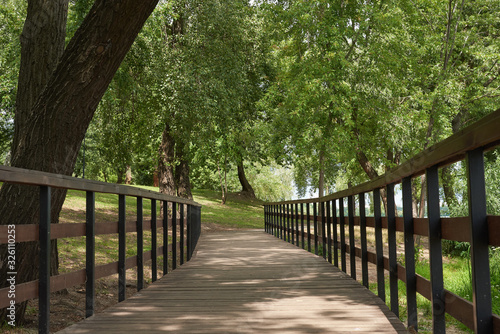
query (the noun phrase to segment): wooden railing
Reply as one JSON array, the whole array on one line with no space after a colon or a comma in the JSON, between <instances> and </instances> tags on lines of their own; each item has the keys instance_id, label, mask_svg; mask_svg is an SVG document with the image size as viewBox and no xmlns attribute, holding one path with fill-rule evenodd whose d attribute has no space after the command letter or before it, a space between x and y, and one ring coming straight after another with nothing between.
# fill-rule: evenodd
<instances>
[{"instance_id":1,"label":"wooden railing","mask_svg":"<svg viewBox=\"0 0 500 334\"><path fill-rule=\"evenodd\" d=\"M193 201L133 187L87 180L71 177L9 167L0 166L0 182L36 186L40 188L40 224L18 224L14 222L10 225L0 225L0 244L6 244L15 251L16 244L24 242L39 241L40 249L39 280L15 285L15 297L9 293L11 287L0 289L0 309L35 298L39 298L39 333L49 333L50 293L86 283L86 300L85 311L86 317L93 315L95 303L95 280L118 273L118 301L125 300L126 270L137 266L137 291L144 288L144 263L152 259L152 281L157 281L157 257L163 255L163 274L167 274L169 258L173 269L178 266L177 259L180 265L190 260L201 232L201 206ZM86 255L81 258L86 261L86 269L50 277L50 240L86 236ZM51 224L50 211L51 188L60 188L86 191L86 221L81 223ZM118 262L95 266L95 235L118 234ZM118 195L118 222L95 223L95 193L106 193ZM137 255L126 259L126 233L137 232ZM126 197L135 197L137 201L137 216L131 221L127 221L125 207ZM151 203L150 220L144 220L143 199L149 199ZM151 231L151 250L144 253L144 231ZM157 202L163 203L163 222L157 226ZM163 245L157 246L157 228L163 228ZM169 242L169 227L171 231L171 242ZM13 269L11 274L15 277L16 273Z\"/></svg>"},{"instance_id":2,"label":"wooden railing","mask_svg":"<svg viewBox=\"0 0 500 334\"><path fill-rule=\"evenodd\" d=\"M484 153L500 144L500 109L456 134L424 151L375 180L323 197L313 199L266 203L264 207L266 232L311 251L312 244L317 255L320 245L323 250L323 257L338 267L340 250L341 270L347 272L346 253L350 253L350 275L356 280L356 257L361 258L362 284L368 288L368 262L376 264L378 296L385 301L384 269L390 273L390 309L399 316L398 289L398 279L406 283L408 326L417 329L417 292L432 303L433 331L437 333L445 333L445 312L478 333L500 332L500 318L492 310L489 257L490 246L500 247L500 216L488 216L486 209ZM473 292L472 303L445 289L443 275L442 239L470 242ZM469 216L458 218L444 218L440 216L439 187L438 169L464 159L468 170ZM427 196L427 218L415 218L412 214L412 178L426 174ZM428 237L429 247L430 281L415 273L415 251L414 238L418 235ZM396 217L394 188L397 183L402 183L402 195L403 217ZM397 243L396 232L404 232L404 267L397 262ZM365 195L369 193L373 193L374 217L366 217ZM372 228L375 236L375 253L367 250L367 228ZM387 199L387 214L382 218L380 190L385 188ZM382 229L386 229L388 237L388 257L384 257L383 248ZM355 226L359 226L361 248L355 247ZM347 226L349 238L348 244L344 235ZM318 235L319 223L325 233ZM359 197L357 211L355 207L355 196Z\"/></svg>"}]
</instances>

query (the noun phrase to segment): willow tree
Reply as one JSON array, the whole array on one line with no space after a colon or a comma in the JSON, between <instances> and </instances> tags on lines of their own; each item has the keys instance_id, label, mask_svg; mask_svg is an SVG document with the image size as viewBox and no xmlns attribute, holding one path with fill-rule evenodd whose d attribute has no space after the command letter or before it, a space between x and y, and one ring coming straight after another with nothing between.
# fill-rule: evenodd
<instances>
[{"instance_id":1,"label":"willow tree","mask_svg":"<svg viewBox=\"0 0 500 334\"><path fill-rule=\"evenodd\" d=\"M11 162L11 166L67 175L72 174L80 146L90 121L99 102L120 64L146 20L155 7L158 0L135 1L131 0L115 1L96 0L89 12L67 46L65 46L68 0L45 1L41 0L32 0L28 2L27 14L21 38L21 58L15 114L15 127ZM38 191L33 187L26 187L4 184L0 191L0 225L38 223ZM36 279L38 271L38 243L23 243L16 246L16 267L20 283ZM65 191L57 190L52 193L52 204L51 211L52 223L56 223L65 197ZM27 303L23 303L16 308L16 320L22 322ZM0 280L3 288L6 283L7 266L1 266L0 271ZM6 247L0 249L0 256L6 260ZM0 321L4 321L7 313L3 310Z\"/></svg>"}]
</instances>

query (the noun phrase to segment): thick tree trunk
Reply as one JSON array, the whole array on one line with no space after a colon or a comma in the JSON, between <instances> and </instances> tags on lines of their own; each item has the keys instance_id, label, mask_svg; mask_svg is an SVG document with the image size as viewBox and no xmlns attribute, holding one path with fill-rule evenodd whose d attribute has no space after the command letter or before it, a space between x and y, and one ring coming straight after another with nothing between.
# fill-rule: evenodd
<instances>
[{"instance_id":1,"label":"thick tree trunk","mask_svg":"<svg viewBox=\"0 0 500 334\"><path fill-rule=\"evenodd\" d=\"M244 168L243 161L244 160L240 159L237 164L237 168L238 176L240 183L242 187L241 193L248 197L252 198L256 198L255 193L253 188L246 177Z\"/></svg>"},{"instance_id":2,"label":"thick tree trunk","mask_svg":"<svg viewBox=\"0 0 500 334\"><path fill-rule=\"evenodd\" d=\"M184 198L193 199L192 195L189 175L190 171L189 167L189 163L186 157L184 145L177 145L177 157L180 163L176 167L175 172L177 188L177 196Z\"/></svg>"},{"instance_id":3,"label":"thick tree trunk","mask_svg":"<svg viewBox=\"0 0 500 334\"><path fill-rule=\"evenodd\" d=\"M175 159L175 142L170 132L170 127L167 123L162 136L162 140L159 151L160 156L158 169L159 173L159 188L161 193L167 194L173 196L177 195L176 189L174 169Z\"/></svg>"},{"instance_id":4,"label":"thick tree trunk","mask_svg":"<svg viewBox=\"0 0 500 334\"><path fill-rule=\"evenodd\" d=\"M17 126L17 133L11 162L12 166L67 175L72 174L79 149L89 123L100 100L118 68L144 23L155 7L158 0L132 1L118 1L96 0L95 4L62 55L56 68L37 97L33 97L33 106ZM0 191L0 225L38 223L38 189L18 186L4 185ZM34 280L38 277L38 246L34 243L23 243L16 246L16 266L18 283ZM52 199L52 218L57 219L65 197L65 191L54 191ZM16 324L23 323L25 304L16 306ZM0 268L0 287L6 287L6 265ZM7 259L4 247L0 251L0 259ZM4 322L6 313L2 312L0 316L0 322Z\"/></svg>"}]
</instances>

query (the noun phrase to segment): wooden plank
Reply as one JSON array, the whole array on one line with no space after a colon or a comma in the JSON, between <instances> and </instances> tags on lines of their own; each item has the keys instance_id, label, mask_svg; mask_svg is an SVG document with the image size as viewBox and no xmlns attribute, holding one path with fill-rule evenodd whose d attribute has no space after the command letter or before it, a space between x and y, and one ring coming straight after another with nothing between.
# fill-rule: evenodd
<instances>
[{"instance_id":1,"label":"wooden plank","mask_svg":"<svg viewBox=\"0 0 500 334\"><path fill-rule=\"evenodd\" d=\"M323 333L332 331L349 333L353 332L406 333L405 327L377 296L323 259L261 231L232 231L203 235L193 258L183 266L165 276L131 298L64 330L59 333L128 333L137 332L160 333L171 332L176 333Z\"/></svg>"}]
</instances>

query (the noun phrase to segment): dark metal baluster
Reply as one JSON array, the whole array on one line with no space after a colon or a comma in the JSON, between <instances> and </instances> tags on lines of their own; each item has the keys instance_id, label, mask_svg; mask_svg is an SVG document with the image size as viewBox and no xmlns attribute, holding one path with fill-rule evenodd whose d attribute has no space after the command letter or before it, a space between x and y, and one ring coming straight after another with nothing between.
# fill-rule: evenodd
<instances>
[{"instance_id":1,"label":"dark metal baluster","mask_svg":"<svg viewBox=\"0 0 500 334\"><path fill-rule=\"evenodd\" d=\"M337 200L333 200L332 203L333 223L332 230L333 228L333 260L334 264L338 269L339 265L338 260L339 260L338 251L339 246L338 243L338 230L337 225L338 227L337 216L337 206L336 204Z\"/></svg>"},{"instance_id":2,"label":"dark metal baluster","mask_svg":"<svg viewBox=\"0 0 500 334\"><path fill-rule=\"evenodd\" d=\"M289 204L286 204L286 217L287 223L286 221L287 226L287 230L286 233L287 237L286 238L289 243L291 239L290 224L290 209Z\"/></svg>"},{"instance_id":3,"label":"dark metal baluster","mask_svg":"<svg viewBox=\"0 0 500 334\"><path fill-rule=\"evenodd\" d=\"M155 199L151 199L151 233L152 255L152 280L154 283L157 279L157 203Z\"/></svg>"},{"instance_id":4,"label":"dark metal baluster","mask_svg":"<svg viewBox=\"0 0 500 334\"><path fill-rule=\"evenodd\" d=\"M382 228L381 210L380 195L380 189L375 189L373 192L374 214L375 224L376 252L377 279L378 295L385 303L385 289L384 266L383 251Z\"/></svg>"},{"instance_id":5,"label":"dark metal baluster","mask_svg":"<svg viewBox=\"0 0 500 334\"><path fill-rule=\"evenodd\" d=\"M405 249L406 284L407 302L408 326L414 329L415 331L418 330L418 315L417 311L416 288L415 261L414 229L412 206L412 200L411 177L407 177L402 180L402 190L403 212L404 227Z\"/></svg>"},{"instance_id":6,"label":"dark metal baluster","mask_svg":"<svg viewBox=\"0 0 500 334\"><path fill-rule=\"evenodd\" d=\"M323 258L326 259L327 257L326 235L326 221L325 206L325 202L321 202L321 211L322 221L321 219L322 224L322 228L321 232L322 238Z\"/></svg>"},{"instance_id":7,"label":"dark metal baluster","mask_svg":"<svg viewBox=\"0 0 500 334\"><path fill-rule=\"evenodd\" d=\"M85 317L93 316L95 307L95 193L91 191L87 191L86 194L86 303L86 312Z\"/></svg>"},{"instance_id":8,"label":"dark metal baluster","mask_svg":"<svg viewBox=\"0 0 500 334\"><path fill-rule=\"evenodd\" d=\"M166 275L168 272L168 203L167 201L163 201L163 275Z\"/></svg>"},{"instance_id":9,"label":"dark metal baluster","mask_svg":"<svg viewBox=\"0 0 500 334\"><path fill-rule=\"evenodd\" d=\"M187 250L187 261L190 261L192 253L192 206L188 204L187 207L187 228L186 226L187 232L187 239L186 237L187 246L186 244Z\"/></svg>"},{"instance_id":10,"label":"dark metal baluster","mask_svg":"<svg viewBox=\"0 0 500 334\"><path fill-rule=\"evenodd\" d=\"M399 317L398 288L397 258L396 241L396 224L394 192L394 184L390 184L386 186L387 194L387 210L386 214L388 221L388 237L389 257L389 261L390 293L390 301L391 309L395 315Z\"/></svg>"},{"instance_id":11,"label":"dark metal baluster","mask_svg":"<svg viewBox=\"0 0 500 334\"><path fill-rule=\"evenodd\" d=\"M356 263L355 246L354 223L354 203L353 196L351 195L349 196L348 197L348 212L349 234L349 243L350 243L349 247L350 253L350 266L351 276L355 281L356 279Z\"/></svg>"},{"instance_id":12,"label":"dark metal baluster","mask_svg":"<svg viewBox=\"0 0 500 334\"><path fill-rule=\"evenodd\" d=\"M362 282L365 287L369 288L368 262L367 245L366 221L365 195L365 193L360 193L359 196L360 225L361 245L361 250L362 256L361 254L362 264Z\"/></svg>"},{"instance_id":13,"label":"dark metal baluster","mask_svg":"<svg viewBox=\"0 0 500 334\"><path fill-rule=\"evenodd\" d=\"M172 202L172 217L171 221L172 225L172 270L175 270L177 267L177 210L176 206L177 204L176 202Z\"/></svg>"},{"instance_id":14,"label":"dark metal baluster","mask_svg":"<svg viewBox=\"0 0 500 334\"><path fill-rule=\"evenodd\" d=\"M341 261L341 265L342 271L346 272L346 247L345 230L345 226L344 205L344 199L340 197L339 202L339 209L340 229L340 233Z\"/></svg>"},{"instance_id":15,"label":"dark metal baluster","mask_svg":"<svg viewBox=\"0 0 500 334\"><path fill-rule=\"evenodd\" d=\"M184 227L185 229L184 214L184 205L185 204L181 203L179 204L180 210L180 241L180 255L179 253L180 259L180 265L184 265L184 253L185 255L184 246L184 240L185 234Z\"/></svg>"},{"instance_id":16,"label":"dark metal baluster","mask_svg":"<svg viewBox=\"0 0 500 334\"><path fill-rule=\"evenodd\" d=\"M282 205L278 205L279 215L279 238L283 240L284 239L283 234L283 207Z\"/></svg>"},{"instance_id":17,"label":"dark metal baluster","mask_svg":"<svg viewBox=\"0 0 500 334\"><path fill-rule=\"evenodd\" d=\"M469 205L471 232L471 251L472 273L473 299L474 321L474 329L475 333L493 333L492 314L491 290L489 260L489 235L487 219L484 164L483 150L480 148L475 150L468 152L467 157L468 177Z\"/></svg>"},{"instance_id":18,"label":"dark metal baluster","mask_svg":"<svg viewBox=\"0 0 500 334\"><path fill-rule=\"evenodd\" d=\"M314 239L315 255L318 255L318 219L317 204L315 201L313 204L313 208L314 222L313 220L314 226Z\"/></svg>"},{"instance_id":19,"label":"dark metal baluster","mask_svg":"<svg viewBox=\"0 0 500 334\"><path fill-rule=\"evenodd\" d=\"M300 203L301 211L301 237L302 249L305 249L305 243L304 226L304 210L303 204L305 203Z\"/></svg>"},{"instance_id":20,"label":"dark metal baluster","mask_svg":"<svg viewBox=\"0 0 500 334\"><path fill-rule=\"evenodd\" d=\"M331 235L332 231L331 212L331 201L330 201L326 203L326 207L327 213L326 211L327 219L327 239L328 257L328 262L332 264L332 239Z\"/></svg>"},{"instance_id":21,"label":"dark metal baluster","mask_svg":"<svg viewBox=\"0 0 500 334\"><path fill-rule=\"evenodd\" d=\"M308 203L306 203L307 207L306 205L307 224L307 248L308 252L311 252L310 232L311 231L310 216L310 204Z\"/></svg>"},{"instance_id":22,"label":"dark metal baluster","mask_svg":"<svg viewBox=\"0 0 500 334\"><path fill-rule=\"evenodd\" d=\"M49 333L50 317L50 271L51 249L50 232L51 234L51 188L47 186L40 186L40 207L39 238L40 252L39 257L39 328L39 333Z\"/></svg>"},{"instance_id":23,"label":"dark metal baluster","mask_svg":"<svg viewBox=\"0 0 500 334\"><path fill-rule=\"evenodd\" d=\"M295 212L296 218L295 222L296 226L296 245L298 248L299 244L299 222L298 207L298 203L295 203Z\"/></svg>"},{"instance_id":24,"label":"dark metal baluster","mask_svg":"<svg viewBox=\"0 0 500 334\"><path fill-rule=\"evenodd\" d=\"M426 169L427 190L429 229L429 248L430 276L432 293L431 298L433 310L433 333L445 333L445 310L444 291L443 274L442 255L441 232L440 210L439 193L439 184L438 167L434 166Z\"/></svg>"},{"instance_id":25,"label":"dark metal baluster","mask_svg":"<svg viewBox=\"0 0 500 334\"><path fill-rule=\"evenodd\" d=\"M294 221L294 211L293 204L290 205L291 215L291 242L294 246L295 244L295 238Z\"/></svg>"},{"instance_id":26,"label":"dark metal baluster","mask_svg":"<svg viewBox=\"0 0 500 334\"><path fill-rule=\"evenodd\" d=\"M137 291L143 290L144 286L144 274L143 253L143 248L144 244L143 239L143 197L137 197L137 239Z\"/></svg>"},{"instance_id":27,"label":"dark metal baluster","mask_svg":"<svg viewBox=\"0 0 500 334\"><path fill-rule=\"evenodd\" d=\"M126 210L125 212L126 204L126 199L125 195L119 195L119 249L118 272L119 276L118 297L119 302L125 300L126 286L126 271L125 267L126 251Z\"/></svg>"}]
</instances>

